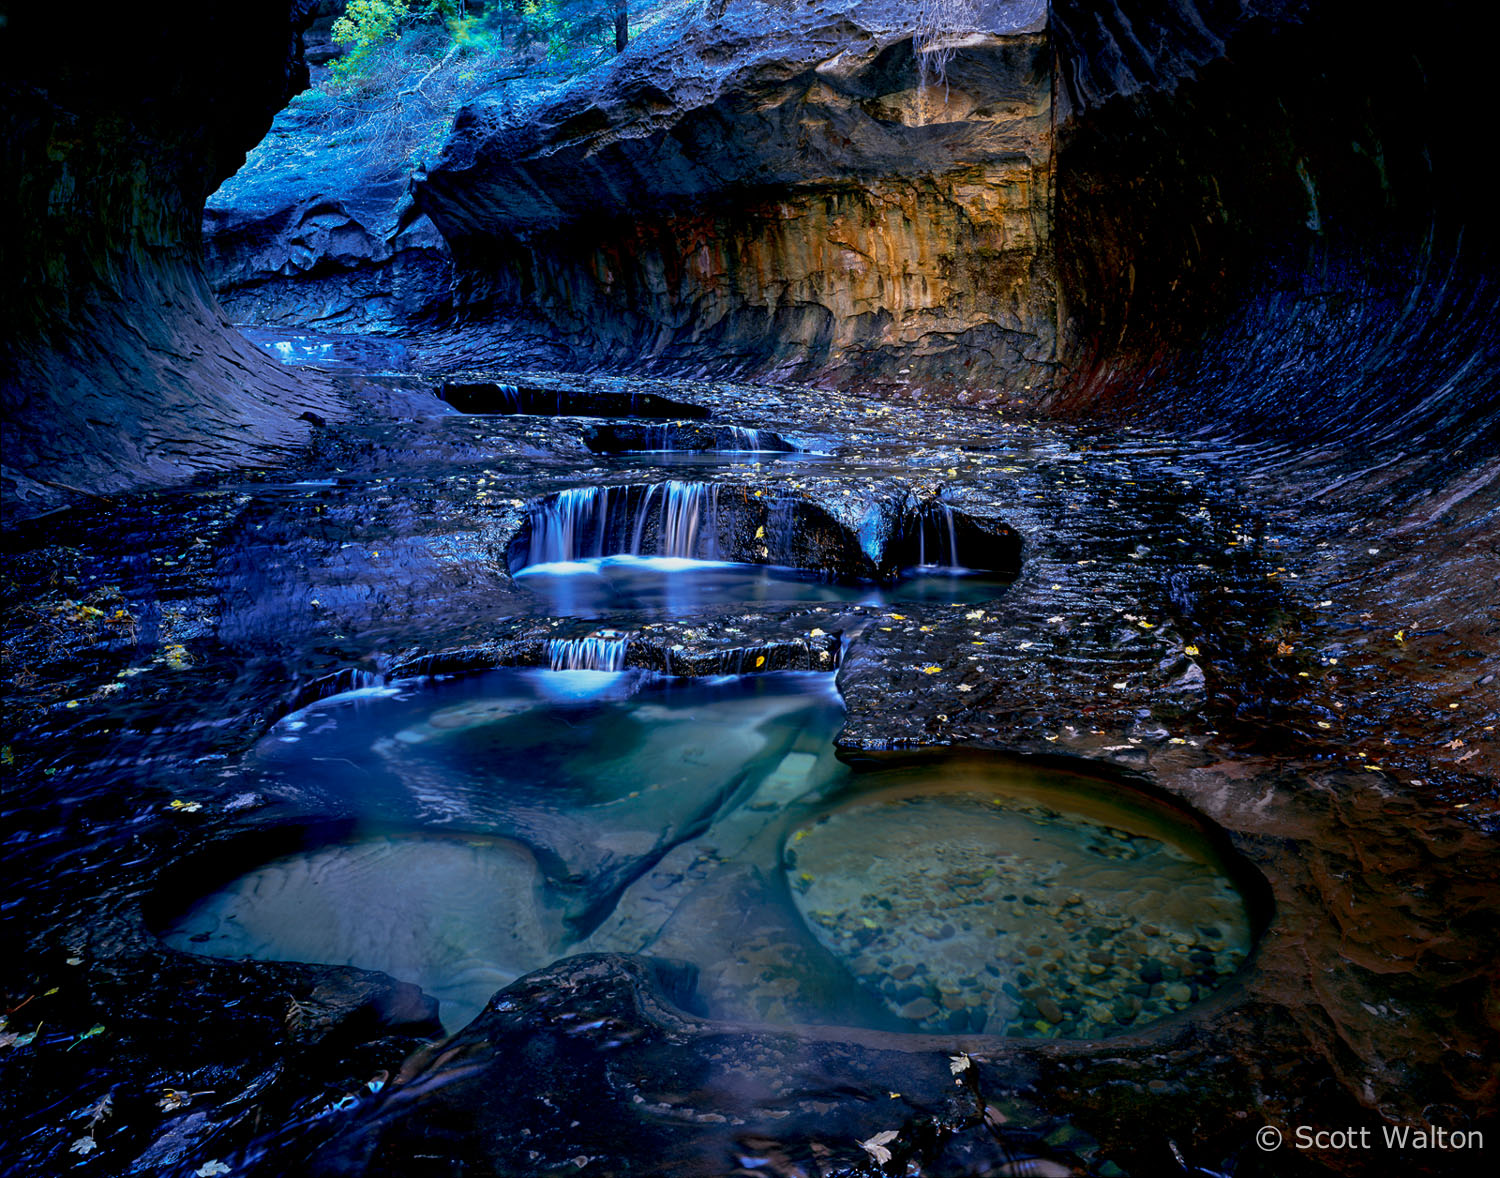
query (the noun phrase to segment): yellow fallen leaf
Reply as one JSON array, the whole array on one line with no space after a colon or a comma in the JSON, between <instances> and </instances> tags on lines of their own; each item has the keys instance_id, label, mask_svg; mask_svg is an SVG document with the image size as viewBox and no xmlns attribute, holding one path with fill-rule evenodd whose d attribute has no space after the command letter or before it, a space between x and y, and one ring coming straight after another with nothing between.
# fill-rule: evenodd
<instances>
[{"instance_id":1,"label":"yellow fallen leaf","mask_svg":"<svg viewBox=\"0 0 1500 1178\"><path fill-rule=\"evenodd\" d=\"M927 674L933 674L940 673L942 669L941 667L934 665L930 665L923 668L923 672Z\"/></svg>"}]
</instances>

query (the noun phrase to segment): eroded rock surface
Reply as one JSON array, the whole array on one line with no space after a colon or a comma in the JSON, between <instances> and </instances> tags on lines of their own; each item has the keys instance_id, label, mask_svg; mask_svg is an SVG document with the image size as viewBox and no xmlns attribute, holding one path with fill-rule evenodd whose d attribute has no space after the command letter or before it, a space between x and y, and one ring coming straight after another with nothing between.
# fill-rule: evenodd
<instances>
[{"instance_id":1,"label":"eroded rock surface","mask_svg":"<svg viewBox=\"0 0 1500 1178\"><path fill-rule=\"evenodd\" d=\"M791 436L837 432L836 461L716 456L713 478L729 487L801 496L850 529L938 493L973 517L1005 519L1026 539L1020 575L995 601L813 602L702 610L664 621L619 608L603 619L553 618L507 568L530 505L564 487L681 477L662 455L595 455L590 418L442 415L433 380L377 393L378 381L347 378L371 406L372 421L328 430L305 466L254 480L120 501L19 548L6 604L14 822L27 832L6 861L25 887L7 1005L36 996L6 1030L43 1036L10 1049L20 1080L0 1087L22 1157L45 1168L64 1156L87 1122L53 1110L91 1107L105 1092L88 1070L108 1062L121 1107L154 1109L153 1085L216 1090L187 1109L131 1121L129 1134L98 1127L99 1169L119 1173L147 1155L284 1172L413 1173L458 1160L502 1172L562 1166L583 1155L616 1172L723 1174L750 1157L827 1174L860 1163L859 1140L899 1129L895 1151L939 1173L969 1173L1016 1155L1151 1175L1170 1167L1169 1138L1198 1165L1258 1156L1248 1135L1261 1123L1478 1125L1494 1106L1491 955L1496 688L1469 633L1401 620L1344 578L1350 568L1371 584L1399 575L1408 600L1463 613L1487 566L1412 560L1436 507L1407 491L1385 523L1348 533L1373 491L1357 478L1309 514L1301 506L1360 469L1354 458L1240 475L1242 451L1216 444L768 387L648 382L639 390L711 408L714 421ZM655 955L710 935L750 956L734 972L668 982L637 958L577 958L521 979L452 1048L412 1064L383 1104L367 1086L421 1019L341 1004L318 1051L280 1029L245 1057L236 1015L195 1017L195 1052L151 1030L163 1007L205 1012L238 996L270 1032L323 976L270 967L167 956L152 935L161 908L353 824L353 809L278 792L245 774L244 753L285 709L377 677L543 663L552 646L604 627L632 643L631 665L695 673L841 666L845 752L866 757L946 745L1082 761L1157 788L1210 817L1266 878L1275 912L1244 973L1186 1013L1097 1043L744 1028L693 1014L703 993L780 994L785 952L737 930L765 882L726 871L687 921L665 927ZM681 831L599 931L621 939L657 920L650 901L720 868L731 827ZM951 1078L947 1055L974 1053L985 1094L1008 1118L998 1141ZM1495 499L1488 483L1447 509L1453 535L1481 536ZM494 371L492 380L624 392L625 382ZM290 1122L272 1139L255 1131L255 1110ZM1410 1171L1442 1173L1446 1157L1403 1156ZM276 1088L263 1098L254 1077L284 1058ZM37 1071L37 1043L68 1066ZM1311 1160L1325 1170L1357 1172L1327 1153ZM110 1032L66 1047L97 1022ZM364 988L391 983L341 971Z\"/></svg>"},{"instance_id":2,"label":"eroded rock surface","mask_svg":"<svg viewBox=\"0 0 1500 1178\"><path fill-rule=\"evenodd\" d=\"M912 6L879 2L794 5L746 0L714 16L692 13L658 26L612 63L535 109L514 110L494 96L462 111L441 159L418 186L418 202L453 246L464 322L501 325L511 338L466 343L476 360L561 334L550 355L580 364L913 386L1039 385L1053 349L1054 317L1049 261L1050 67L1040 4L1017 2L982 6L984 31L963 37L943 79L924 79L912 45Z\"/></svg>"},{"instance_id":3,"label":"eroded rock surface","mask_svg":"<svg viewBox=\"0 0 1500 1178\"><path fill-rule=\"evenodd\" d=\"M6 151L3 189L9 213L0 240L0 407L4 411L3 494L7 517L28 515L99 491L179 480L197 471L272 461L309 436L300 413L339 414L331 389L270 362L231 329L208 288L198 255L200 211L206 194L237 167L276 111L306 79L296 31L308 13L300 0L264 0L232 10L210 8L145 20L123 9L86 21L46 4L11 13L0 30Z\"/></svg>"},{"instance_id":4,"label":"eroded rock surface","mask_svg":"<svg viewBox=\"0 0 1500 1178\"><path fill-rule=\"evenodd\" d=\"M203 221L206 271L223 308L237 324L291 324L327 331L364 332L409 326L433 315L447 300L450 277L448 247L429 220L412 207L404 161L387 159L377 142L340 143L340 129L321 125L317 110L295 103L280 114L247 163L209 198Z\"/></svg>"}]
</instances>

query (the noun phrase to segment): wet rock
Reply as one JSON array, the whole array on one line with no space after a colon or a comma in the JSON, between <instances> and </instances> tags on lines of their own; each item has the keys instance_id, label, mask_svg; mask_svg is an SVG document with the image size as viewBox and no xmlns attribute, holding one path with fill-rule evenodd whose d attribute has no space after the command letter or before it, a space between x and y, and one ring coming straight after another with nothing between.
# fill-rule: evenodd
<instances>
[{"instance_id":1,"label":"wet rock","mask_svg":"<svg viewBox=\"0 0 1500 1178\"><path fill-rule=\"evenodd\" d=\"M203 218L204 264L215 293L236 322L251 325L292 324L345 333L388 330L430 317L446 304L450 279L448 247L429 220L411 208L406 168L345 138L344 147L329 147L319 113L296 101L279 114L270 133L250 155L245 166L209 197Z\"/></svg>"},{"instance_id":2,"label":"wet rock","mask_svg":"<svg viewBox=\"0 0 1500 1178\"><path fill-rule=\"evenodd\" d=\"M908 1003L901 1007L899 1012L901 1017L907 1019L915 1021L922 1021L930 1018L938 1013L939 1006L930 999L924 996Z\"/></svg>"},{"instance_id":3,"label":"wet rock","mask_svg":"<svg viewBox=\"0 0 1500 1178\"><path fill-rule=\"evenodd\" d=\"M274 461L310 435L302 411L340 420L349 412L326 382L296 379L230 329L213 300L198 255L198 218L204 196L236 168L276 111L307 80L297 30L310 16L306 4L256 0L233 11L211 9L186 22L163 10L138 19L75 20L67 9L43 6L6 25L3 47L3 104L10 158L3 175L5 203L25 232L7 234L0 294L7 329L0 336L0 405L4 414L0 499L8 523L89 494L184 480L199 472Z\"/></svg>"}]
</instances>

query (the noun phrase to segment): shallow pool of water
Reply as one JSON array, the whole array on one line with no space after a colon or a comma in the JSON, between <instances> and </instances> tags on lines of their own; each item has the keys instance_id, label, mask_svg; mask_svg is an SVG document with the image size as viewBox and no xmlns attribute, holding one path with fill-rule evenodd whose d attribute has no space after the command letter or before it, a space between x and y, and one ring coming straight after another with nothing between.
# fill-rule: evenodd
<instances>
[{"instance_id":1,"label":"shallow pool of water","mask_svg":"<svg viewBox=\"0 0 1500 1178\"><path fill-rule=\"evenodd\" d=\"M785 865L798 910L816 937L888 1009L920 1030L1027 1036L1102 1037L1182 1011L1211 993L1241 966L1252 944L1250 914L1218 851L1191 827L1136 795L1070 774L1010 764L957 761L868 776L858 796L795 830L786 844Z\"/></svg>"},{"instance_id":2,"label":"shallow pool of water","mask_svg":"<svg viewBox=\"0 0 1500 1178\"><path fill-rule=\"evenodd\" d=\"M1102 1037L1167 1016L1198 1002L1237 970L1251 947L1251 920L1216 846L1172 810L1121 788L1055 770L965 757L879 772L854 772L832 755L842 710L829 674L787 673L696 681L629 673L508 670L335 697L285 719L257 747L245 768L263 793L358 822L355 834L268 862L186 907L162 932L169 945L196 953L361 965L416 982L439 999L450 1031L473 1017L491 994L521 974L577 951L644 953L696 966L698 1011L721 1020L1018 1036Z\"/></svg>"},{"instance_id":3,"label":"shallow pool of water","mask_svg":"<svg viewBox=\"0 0 1500 1178\"><path fill-rule=\"evenodd\" d=\"M899 601L926 601L967 604L989 601L1003 594L1009 582L986 573L933 566L912 569L893 585L833 583L793 568L684 558L622 554L528 565L517 572L517 582L539 597L539 608L555 616L598 618L626 610L665 616L684 616L708 607L730 604L759 605L804 602L835 602L878 605Z\"/></svg>"},{"instance_id":4,"label":"shallow pool of water","mask_svg":"<svg viewBox=\"0 0 1500 1178\"><path fill-rule=\"evenodd\" d=\"M266 864L197 902L163 933L164 941L177 949L223 957L322 962L381 971L416 984L439 1001L441 1014L451 1030L471 1020L494 993L525 973L545 966L561 954L561 940L535 857L518 842L479 835L449 836L407 831L399 835L374 835L290 855Z\"/></svg>"}]
</instances>

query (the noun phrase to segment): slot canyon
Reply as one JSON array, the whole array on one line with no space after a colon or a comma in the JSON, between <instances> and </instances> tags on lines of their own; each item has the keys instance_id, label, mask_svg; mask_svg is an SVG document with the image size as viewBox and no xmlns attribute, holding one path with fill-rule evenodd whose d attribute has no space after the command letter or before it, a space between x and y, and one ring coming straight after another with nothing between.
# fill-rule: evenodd
<instances>
[{"instance_id":1,"label":"slot canyon","mask_svg":"<svg viewBox=\"0 0 1500 1178\"><path fill-rule=\"evenodd\" d=\"M1485 43L1474 6L1278 0L179 0L105 10L0 1L0 412L0 929L0 1173L21 1175L1056 1176L1478 1175L1500 1132L1500 258L1481 157Z\"/></svg>"}]
</instances>

